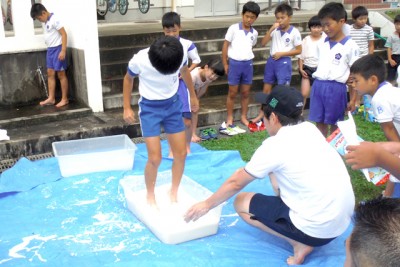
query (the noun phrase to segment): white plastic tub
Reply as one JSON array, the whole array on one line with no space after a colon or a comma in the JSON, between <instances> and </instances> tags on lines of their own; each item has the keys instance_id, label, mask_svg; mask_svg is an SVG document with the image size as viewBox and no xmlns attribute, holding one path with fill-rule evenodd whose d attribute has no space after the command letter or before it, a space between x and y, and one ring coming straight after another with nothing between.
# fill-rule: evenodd
<instances>
[{"instance_id":1,"label":"white plastic tub","mask_svg":"<svg viewBox=\"0 0 400 267\"><path fill-rule=\"evenodd\" d=\"M171 171L165 171L158 174L155 191L157 203L159 210L147 206L145 181L143 175L133 176L126 176L120 180L120 184L123 188L128 208L133 214L149 228L154 235L164 243L169 244L176 244L212 235L217 233L222 209L222 205L211 210L205 215L195 222L185 223L183 216L189 207L198 202L204 200L213 193L207 189L186 176L183 176L181 182L178 193L178 204L172 204L170 203L168 194L171 182Z\"/></svg>"},{"instance_id":2,"label":"white plastic tub","mask_svg":"<svg viewBox=\"0 0 400 267\"><path fill-rule=\"evenodd\" d=\"M119 170L130 170L133 168L133 164L136 146L127 135L115 135L113 136L99 137L84 139L55 142L52 143L53 152L58 161L61 173L63 177L67 177L77 175L96 172Z\"/></svg>"}]
</instances>

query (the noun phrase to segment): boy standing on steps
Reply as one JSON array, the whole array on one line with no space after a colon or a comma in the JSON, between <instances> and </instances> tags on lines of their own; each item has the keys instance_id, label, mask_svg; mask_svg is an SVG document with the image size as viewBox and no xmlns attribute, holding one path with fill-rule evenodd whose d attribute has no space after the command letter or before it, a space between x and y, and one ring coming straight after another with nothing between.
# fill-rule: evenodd
<instances>
[{"instance_id":1,"label":"boy standing on steps","mask_svg":"<svg viewBox=\"0 0 400 267\"><path fill-rule=\"evenodd\" d=\"M346 15L346 11L341 3L331 2L322 7L318 14L323 29L328 37L325 40L325 42L318 46L318 65L317 69L313 74L314 81L310 96L310 103L309 120L316 122L317 127L326 138L330 132L332 133L337 127L336 122L344 119L344 115L348 104L347 97L347 88L346 83L349 79L350 67L359 57L359 49L356 43L349 36L345 36L342 30ZM355 103L355 90L351 95L349 109L353 112Z\"/></svg>"},{"instance_id":2,"label":"boy standing on steps","mask_svg":"<svg viewBox=\"0 0 400 267\"><path fill-rule=\"evenodd\" d=\"M165 35L177 38L180 42L182 44L183 48L187 54L188 60L190 59L192 64L188 67L189 74L195 67L197 67L201 61L196 47L192 41L180 37L181 25L180 15L175 12L168 12L163 15L162 19L162 23L163 31ZM179 81L178 94L181 101L183 105L182 111L182 115L185 126L186 138L185 137L186 143L187 153L190 153L190 145L192 134L192 128L190 102L188 86L180 77ZM169 157L173 156L170 150ZM192 80L190 83L192 84Z\"/></svg>"},{"instance_id":3,"label":"boy standing on steps","mask_svg":"<svg viewBox=\"0 0 400 267\"><path fill-rule=\"evenodd\" d=\"M368 10L363 6L358 6L353 9L351 14L354 22L350 28L350 35L355 42L358 46L360 50L360 57L370 54L374 54L374 35L373 28L367 24L368 20ZM361 96L357 95L356 97L355 110L354 112L357 113L361 103ZM351 86L349 90L352 90Z\"/></svg>"},{"instance_id":4,"label":"boy standing on steps","mask_svg":"<svg viewBox=\"0 0 400 267\"><path fill-rule=\"evenodd\" d=\"M389 36L385 44L386 49L387 47L388 67L388 75L387 80L393 84L395 84L396 82L396 76L397 74L397 86L400 86L400 70L399 66L400 62L400 14L398 14L394 19L395 31L390 35Z\"/></svg>"},{"instance_id":5,"label":"boy standing on steps","mask_svg":"<svg viewBox=\"0 0 400 267\"><path fill-rule=\"evenodd\" d=\"M56 74L60 81L62 97L60 101L56 105L56 107L61 107L66 105L69 103L68 96L68 79L66 74L67 64L66 56L67 42L67 34L63 25L55 14L48 12L42 4L37 3L37 4L32 5L30 14L33 19L38 19L40 22L45 24L44 31L44 36L47 47L48 47L46 55L48 82L48 98L40 103L41 106L50 105L54 105L56 100L55 98L56 80Z\"/></svg>"},{"instance_id":6,"label":"boy standing on steps","mask_svg":"<svg viewBox=\"0 0 400 267\"><path fill-rule=\"evenodd\" d=\"M177 93L179 82L179 72L188 86L189 90L192 110L198 111L198 102L193 87L191 78L187 66L187 55L178 39L170 36L164 36L155 40L149 48L141 50L129 61L127 72L124 78L123 85L123 118L127 123L132 124L135 122L135 116L131 106L131 95L135 77L139 77L139 91L140 95L139 104L139 116L142 134L145 140L146 146L148 153L148 159L146 164L144 173L147 192L147 202L150 206L157 207L154 191L158 169L162 159L160 142L161 126L163 126L171 150L174 156L172 166L172 180L170 194L170 199L172 203L177 202L178 189L184 169L186 156L185 128L182 118L182 104Z\"/></svg>"},{"instance_id":7,"label":"boy standing on steps","mask_svg":"<svg viewBox=\"0 0 400 267\"><path fill-rule=\"evenodd\" d=\"M266 33L261 42L262 46L266 46L271 40L270 52L270 56L267 60L264 73L264 80L263 92L269 94L274 84L281 85L290 85L292 74L292 61L291 57L301 54L302 50L302 39L299 30L290 24L293 13L292 7L286 3L282 3L276 7L275 12L276 21ZM263 118L263 114L261 110L259 114L252 122L256 123Z\"/></svg>"},{"instance_id":8,"label":"boy standing on steps","mask_svg":"<svg viewBox=\"0 0 400 267\"><path fill-rule=\"evenodd\" d=\"M257 41L258 33L252 26L258 17L260 12L260 8L258 4L252 1L248 1L243 7L242 12L242 22L231 25L226 33L222 51L222 59L225 71L228 77L229 90L226 103L227 113L227 118L226 122L223 122L219 130L221 134L232 135L247 132L238 126L233 124L233 113L235 99L240 89L241 103L241 121L244 125L248 126L247 114L248 110L250 90L253 78L253 62L254 54L252 50Z\"/></svg>"}]
</instances>

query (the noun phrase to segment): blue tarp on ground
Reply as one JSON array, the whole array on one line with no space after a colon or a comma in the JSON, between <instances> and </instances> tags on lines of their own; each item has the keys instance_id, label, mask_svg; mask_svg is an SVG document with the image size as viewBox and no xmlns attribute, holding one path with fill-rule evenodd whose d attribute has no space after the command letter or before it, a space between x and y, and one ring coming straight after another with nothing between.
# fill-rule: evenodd
<instances>
[{"instance_id":1,"label":"blue tarp on ground","mask_svg":"<svg viewBox=\"0 0 400 267\"><path fill-rule=\"evenodd\" d=\"M5 266L236 266L260 265L265 266L286 266L286 258L292 254L291 246L282 240L252 227L243 222L235 212L232 198L223 208L218 233L212 236L175 245L163 244L127 209L123 191L118 181L126 175L142 175L147 156L144 144L139 144L135 156L134 168L130 171L118 171L86 174L62 179L56 158L32 162L23 158L13 167L3 173L0 177L0 265ZM209 151L196 144L192 144L192 154L187 158L185 175L212 191L216 190L231 173L244 164L237 151ZM318 248L305 260L304 266L343 266L345 255L344 241L351 231L350 227L343 235L324 247ZM272 194L272 189L268 178L251 183L245 190L268 194ZM170 169L172 161L164 156L160 169L162 171ZM163 155L167 155L167 143L162 141Z\"/></svg>"}]
</instances>

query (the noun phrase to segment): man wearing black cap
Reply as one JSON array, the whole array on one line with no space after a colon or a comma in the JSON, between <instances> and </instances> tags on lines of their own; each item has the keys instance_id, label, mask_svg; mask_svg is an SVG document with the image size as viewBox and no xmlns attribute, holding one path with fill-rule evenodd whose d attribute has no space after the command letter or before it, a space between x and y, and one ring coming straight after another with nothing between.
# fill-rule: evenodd
<instances>
[{"instance_id":1,"label":"man wearing black cap","mask_svg":"<svg viewBox=\"0 0 400 267\"><path fill-rule=\"evenodd\" d=\"M304 121L302 117L303 97L298 90L283 86L276 86L269 95L261 93L257 94L256 99L262 104L265 125L269 136L256 151L245 167L239 169L227 179L217 191L207 199L192 206L185 215L185 221L196 220L215 207L232 197L252 181L269 176L276 196L269 196L251 192L242 192L238 194L234 202L234 207L244 221L266 232L280 237L286 240L293 246L294 254L287 259L288 265L302 264L306 256L317 246L325 245L343 233L349 225L354 208L354 195L347 170L340 156L326 141L321 133L314 124Z\"/></svg>"}]
</instances>

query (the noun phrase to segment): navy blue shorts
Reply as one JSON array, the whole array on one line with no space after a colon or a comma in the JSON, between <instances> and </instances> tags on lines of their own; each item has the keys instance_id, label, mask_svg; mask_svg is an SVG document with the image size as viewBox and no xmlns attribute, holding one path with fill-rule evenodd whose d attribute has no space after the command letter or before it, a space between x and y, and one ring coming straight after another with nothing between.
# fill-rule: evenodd
<instances>
[{"instance_id":1,"label":"navy blue shorts","mask_svg":"<svg viewBox=\"0 0 400 267\"><path fill-rule=\"evenodd\" d=\"M251 219L256 220L260 222L276 232L282 234L282 235L306 245L314 247L322 246L327 244L336 238L318 238L312 237L304 233L295 227L291 221L289 214L289 209L283 201L279 197L273 196L268 196L260 194L255 194L252 198L250 202L249 212L252 214Z\"/></svg>"},{"instance_id":2,"label":"navy blue shorts","mask_svg":"<svg viewBox=\"0 0 400 267\"><path fill-rule=\"evenodd\" d=\"M61 62L58 58L60 51L61 53L62 45L55 47L50 47L47 49L46 58L47 69L52 69L56 71L65 71L67 68L67 62L66 58L62 61Z\"/></svg>"},{"instance_id":3,"label":"navy blue shorts","mask_svg":"<svg viewBox=\"0 0 400 267\"><path fill-rule=\"evenodd\" d=\"M347 88L345 84L334 81L327 81L315 80L313 84L312 89L310 95L310 101L309 120L314 122L327 124L331 125L335 125L339 121L344 120L345 111L347 107Z\"/></svg>"},{"instance_id":4,"label":"navy blue shorts","mask_svg":"<svg viewBox=\"0 0 400 267\"><path fill-rule=\"evenodd\" d=\"M253 62L252 60L244 61L239 61L231 59L229 59L228 80L228 84L232 86L243 84L251 85L253 80Z\"/></svg>"},{"instance_id":5,"label":"navy blue shorts","mask_svg":"<svg viewBox=\"0 0 400 267\"><path fill-rule=\"evenodd\" d=\"M290 57L283 57L277 60L275 60L271 57L270 56L267 60L265 67L264 74L264 83L271 84L286 85L290 85L292 74L292 62Z\"/></svg>"},{"instance_id":6,"label":"navy blue shorts","mask_svg":"<svg viewBox=\"0 0 400 267\"><path fill-rule=\"evenodd\" d=\"M139 105L139 116L142 134L143 137L149 137L160 136L161 132L161 125L164 129L164 132L168 134L172 134L184 131L185 128L182 117L182 104L177 93L174 96L168 99L162 100L149 100L143 97L141 97L138 103Z\"/></svg>"},{"instance_id":7,"label":"navy blue shorts","mask_svg":"<svg viewBox=\"0 0 400 267\"><path fill-rule=\"evenodd\" d=\"M393 53L392 58L397 64L397 65L393 67L388 62L388 68L387 79L388 81L392 81L396 80L397 72L398 66L399 68L400 60L400 55L396 54L394 54Z\"/></svg>"}]
</instances>

